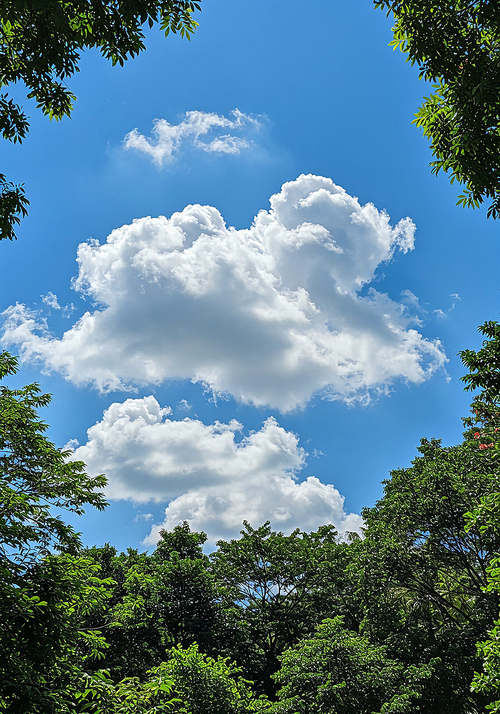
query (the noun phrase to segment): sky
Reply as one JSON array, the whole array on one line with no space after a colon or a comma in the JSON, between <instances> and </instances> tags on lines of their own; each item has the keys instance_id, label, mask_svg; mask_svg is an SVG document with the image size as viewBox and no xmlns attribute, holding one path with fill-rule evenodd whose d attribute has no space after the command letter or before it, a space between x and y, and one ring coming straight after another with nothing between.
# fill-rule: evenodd
<instances>
[{"instance_id":1,"label":"sky","mask_svg":"<svg viewBox=\"0 0 500 714\"><path fill-rule=\"evenodd\" d=\"M459 442L470 399L458 380L465 373L457 352L482 344L476 328L486 320L498 319L498 224L486 218L486 210L469 211L455 205L459 187L430 174L428 144L411 122L421 101L430 91L400 53L391 50L391 20L366 0L339 3L325 0L306 6L294 0L246 3L206 2L191 42L148 30L145 53L115 68L94 51L82 54L79 73L67 82L78 98L71 119L51 123L26 101L32 129L22 146L2 145L2 169L11 181L24 182L31 206L14 243L0 243L1 337L3 347L20 356L21 369L9 386L36 381L54 398L43 414L51 441L85 462L90 474L106 473L108 509L71 519L88 545L110 542L118 548L153 548L160 530L185 521L208 534L208 548L220 538L235 538L246 519L256 528L268 519L278 531L311 530L330 522L342 533L362 528L361 511L379 499L391 470L410 466L422 437L440 437L446 446ZM22 86L13 88L13 96L23 102Z\"/></svg>"}]
</instances>

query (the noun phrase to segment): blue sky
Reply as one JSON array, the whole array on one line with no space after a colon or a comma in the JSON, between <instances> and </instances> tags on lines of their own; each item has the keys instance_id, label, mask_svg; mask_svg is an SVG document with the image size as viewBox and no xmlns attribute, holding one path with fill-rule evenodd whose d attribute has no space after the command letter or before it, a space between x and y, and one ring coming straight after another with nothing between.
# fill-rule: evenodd
<instances>
[{"instance_id":1,"label":"blue sky","mask_svg":"<svg viewBox=\"0 0 500 714\"><path fill-rule=\"evenodd\" d=\"M103 514L89 513L77 522L87 544L109 541L120 548L151 546L159 526L187 517L213 539L237 534L242 517L257 525L269 517L277 529L312 528L329 519L341 529L358 528L360 508L374 504L391 469L410 465L421 437L441 437L446 445L460 441L461 421L470 401L458 379L464 373L456 352L480 344L477 325L498 316L498 226L481 212L455 207L457 187L430 175L428 145L410 121L428 88L400 54L389 49L391 20L367 2L318 2L305 9L297 2L235 4L225 0L204 6L199 29L191 42L149 31L146 53L115 69L93 51L82 55L79 73L67 83L78 97L72 119L52 124L28 104L32 130L22 146L2 145L2 166L11 181L24 181L32 206L14 244L1 244L1 308L5 311L4 344L24 360L16 384L37 380L54 398L44 415L57 446L72 443L91 471L108 473L110 506ZM152 133L155 120L162 120L163 140Z\"/></svg>"}]
</instances>

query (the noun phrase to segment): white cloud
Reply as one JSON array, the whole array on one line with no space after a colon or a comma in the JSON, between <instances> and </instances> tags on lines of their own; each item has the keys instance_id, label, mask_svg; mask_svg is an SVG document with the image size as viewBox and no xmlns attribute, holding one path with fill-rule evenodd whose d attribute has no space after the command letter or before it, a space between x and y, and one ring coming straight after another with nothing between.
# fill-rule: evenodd
<instances>
[{"instance_id":1,"label":"white cloud","mask_svg":"<svg viewBox=\"0 0 500 714\"><path fill-rule=\"evenodd\" d=\"M64 444L63 451L67 450L72 452L76 450L76 448L80 445L78 440L73 438L74 439L70 439L65 445Z\"/></svg>"},{"instance_id":2,"label":"white cloud","mask_svg":"<svg viewBox=\"0 0 500 714\"><path fill-rule=\"evenodd\" d=\"M447 361L440 342L427 339L411 327L412 319L404 306L369 286L378 267L392 259L395 252L413 250L415 226L408 217L391 227L389 216L368 203L364 206L329 179L303 174L271 198L271 210L260 212L248 230L229 229L214 207L193 205L169 217L143 218L113 231L103 246L94 240L78 246L79 273L73 287L95 304L59 340L50 334L38 315L19 303L5 310L4 344L16 345L23 360L41 362L45 370L56 370L75 384L92 384L100 390L130 389L173 379L189 379L204 385L215 394L230 394L244 403L273 406L284 412L305 404L317 392L325 398L367 402L371 393L386 393L397 379L420 384Z\"/></svg>"},{"instance_id":3,"label":"white cloud","mask_svg":"<svg viewBox=\"0 0 500 714\"><path fill-rule=\"evenodd\" d=\"M181 399L178 403L176 408L176 412L182 412L186 413L191 411L193 407L192 405L188 403L186 399Z\"/></svg>"},{"instance_id":4,"label":"white cloud","mask_svg":"<svg viewBox=\"0 0 500 714\"><path fill-rule=\"evenodd\" d=\"M200 148L209 153L224 153L236 155L240 153L244 149L248 149L251 145L249 141L245 139L228 135L224 135L214 139L209 143L205 144L201 144Z\"/></svg>"},{"instance_id":5,"label":"white cloud","mask_svg":"<svg viewBox=\"0 0 500 714\"><path fill-rule=\"evenodd\" d=\"M62 318L69 318L75 309L76 309L73 303L63 306L59 304L57 295L56 295L50 291L45 295L41 295L42 302L50 308L56 310L62 310Z\"/></svg>"},{"instance_id":6,"label":"white cloud","mask_svg":"<svg viewBox=\"0 0 500 714\"><path fill-rule=\"evenodd\" d=\"M138 503L170 501L166 509L164 522L153 527L146 541L153 544L161 527L170 529L187 518L194 530L205 530L212 541L220 537L236 537L244 519L258 525L269 519L278 529L290 531L297 527L307 531L326 523L333 523L339 531L359 529L363 522L358 515L345 513L343 496L331 485L323 483L313 476L299 482L296 475L305 467L306 452L299 446L297 435L283 429L274 418L267 419L260 430L238 440L236 436L243 426L236 421L206 425L198 420L188 418L178 421L170 419L171 408L162 408L153 396L140 399L128 399L123 403L114 403L103 413L103 419L89 429L87 443L74 450L72 458L85 461L89 475L105 473L109 481L106 494L110 499L127 499Z\"/></svg>"},{"instance_id":7,"label":"white cloud","mask_svg":"<svg viewBox=\"0 0 500 714\"><path fill-rule=\"evenodd\" d=\"M245 136L237 136L244 131L254 131L261 126L260 120L245 114L238 110L233 110L230 118L211 112L192 111L186 112L183 119L177 124L171 124L164 119L156 119L153 124L152 137L147 138L135 128L125 136L124 143L125 148L139 151L149 156L157 166L161 167L165 164L172 163L181 150L183 146L190 146L196 149L211 153L219 153L236 155L250 148L254 143Z\"/></svg>"},{"instance_id":8,"label":"white cloud","mask_svg":"<svg viewBox=\"0 0 500 714\"><path fill-rule=\"evenodd\" d=\"M418 297L409 290L405 289L400 293L401 302L415 313L417 313L426 318L430 315L434 315L436 319L445 319L451 311L455 308L457 299L459 302L461 299L459 295L455 293L450 295L454 300L450 308L446 310L439 308L430 310L421 305ZM413 319L414 323L420 326L424 325L424 321L414 314Z\"/></svg>"},{"instance_id":9,"label":"white cloud","mask_svg":"<svg viewBox=\"0 0 500 714\"><path fill-rule=\"evenodd\" d=\"M406 290L401 291L401 301L413 309L419 311L426 311L421 305L418 297L409 289L404 289Z\"/></svg>"},{"instance_id":10,"label":"white cloud","mask_svg":"<svg viewBox=\"0 0 500 714\"><path fill-rule=\"evenodd\" d=\"M138 511L134 519L134 522L138 522L142 520L145 521L149 521L153 519L153 514L149 513L143 513L139 511Z\"/></svg>"},{"instance_id":11,"label":"white cloud","mask_svg":"<svg viewBox=\"0 0 500 714\"><path fill-rule=\"evenodd\" d=\"M58 299L56 295L50 291L45 295L41 295L42 302L50 308L57 310L61 310L62 309L58 302Z\"/></svg>"},{"instance_id":12,"label":"white cloud","mask_svg":"<svg viewBox=\"0 0 500 714\"><path fill-rule=\"evenodd\" d=\"M70 303L68 304L62 308L62 317L65 318L70 318L72 314L75 310L76 308L74 304Z\"/></svg>"}]
</instances>

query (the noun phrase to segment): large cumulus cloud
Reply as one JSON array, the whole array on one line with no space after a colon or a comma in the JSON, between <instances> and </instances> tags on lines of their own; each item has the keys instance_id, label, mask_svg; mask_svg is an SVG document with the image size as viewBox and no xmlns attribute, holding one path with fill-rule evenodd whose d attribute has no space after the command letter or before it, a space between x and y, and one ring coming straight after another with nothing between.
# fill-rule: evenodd
<instances>
[{"instance_id":1,"label":"large cumulus cloud","mask_svg":"<svg viewBox=\"0 0 500 714\"><path fill-rule=\"evenodd\" d=\"M404 307L370 286L378 267L391 260L396 251L408 252L414 245L414 224L407 217L392 227L389 216L371 204L363 205L327 178L304 174L271 197L271 210L259 212L249 230L228 228L214 207L193 205L169 217L143 218L113 231L103 245L94 240L78 247L79 272L73 286L95 304L59 340L49 333L42 318L22 304L5 310L4 344L16 345L23 360L41 361L45 369L56 370L76 384L92 384L100 390L128 389L172 379L189 379L253 405L266 405L286 411L305 404L315 392L334 399L367 399L371 392L387 390L397 379L420 384L447 360L438 340L426 340L410 322Z\"/></svg>"},{"instance_id":2,"label":"large cumulus cloud","mask_svg":"<svg viewBox=\"0 0 500 714\"><path fill-rule=\"evenodd\" d=\"M344 512L344 499L332 485L323 483L313 476L299 482L297 476L305 465L306 453L299 445L297 436L283 429L274 418L268 418L259 431L238 439L242 425L235 421L206 425L197 419L171 420L169 407L163 409L152 395L141 399L128 399L123 403L113 403L104 413L102 420L89 429L87 443L77 448L72 458L84 460L91 475L104 471L108 479L107 496L112 499L127 499L137 503L170 501L166 509L164 522L153 527L146 542L154 542L162 526L168 529L187 519L193 529L206 531L212 541L220 537L233 537L237 535L245 518L257 526L269 519L278 529L289 531L296 527L310 531L325 523L333 523L340 532L358 530L361 525L360 516Z\"/></svg>"}]
</instances>

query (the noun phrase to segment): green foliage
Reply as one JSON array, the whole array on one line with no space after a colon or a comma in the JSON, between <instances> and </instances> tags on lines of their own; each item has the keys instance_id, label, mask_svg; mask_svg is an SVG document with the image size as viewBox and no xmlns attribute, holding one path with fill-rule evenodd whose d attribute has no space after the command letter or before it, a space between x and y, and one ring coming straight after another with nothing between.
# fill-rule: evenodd
<instances>
[{"instance_id":1,"label":"green foliage","mask_svg":"<svg viewBox=\"0 0 500 714\"><path fill-rule=\"evenodd\" d=\"M38 385L32 384L20 389L12 390L5 386L0 386L0 567L14 583L28 568L53 549L76 551L80 543L78 534L58 516L54 514L54 510L64 510L82 515L85 505L91 505L101 510L107 505L100 490L106 483L104 476L90 477L86 474L83 462L68 460L70 453L58 450L45 436L47 425L37 416L37 409L50 403L50 395L40 393ZM17 360L5 352L0 355L0 379L17 372Z\"/></svg>"},{"instance_id":2,"label":"green foliage","mask_svg":"<svg viewBox=\"0 0 500 714\"><path fill-rule=\"evenodd\" d=\"M460 353L464 364L470 371L462 379L466 384L466 390L481 390L474 398L472 405L475 416L466 420L472 432L475 424L480 431L475 432L493 458L497 459L499 447L498 441L500 396L500 324L490 321L480 326L479 331L487 337L479 351L466 350ZM482 672L476 672L472 684L472 690L492 700L485 709L495 713L500 712L500 618L487 633L487 638L478 642L477 651L482 660ZM486 538L500 532L500 485L497 483L495 488L483 496L475 508L465 514L468 531L477 530ZM500 548L496 549L495 557L488 563L485 590L500 596ZM491 465L498 475L498 462Z\"/></svg>"},{"instance_id":3,"label":"green foliage","mask_svg":"<svg viewBox=\"0 0 500 714\"><path fill-rule=\"evenodd\" d=\"M338 543L337 534L332 526L321 527L317 532L305 533L296 530L288 536L272 531L269 522L255 530L246 522L240 538L229 542L219 541L217 551L211 555L212 569L224 597L224 603L234 619L239 636L233 651L238 662L243 666L246 676L255 681L258 690L272 697L276 689L270 677L279 667L279 656L284 650L312 632L317 624L337 607L337 593L346 581L347 545Z\"/></svg>"},{"instance_id":4,"label":"green foliage","mask_svg":"<svg viewBox=\"0 0 500 714\"><path fill-rule=\"evenodd\" d=\"M29 569L14 585L3 569L0 584L0 619L2 626L0 641L0 711L12 714L72 714L72 695L83 675L86 664L94 658L99 658L107 645L99 629L87 630L82 628L84 620L94 613L103 615L112 582L99 579L99 567L89 559L67 554L56 556L49 556Z\"/></svg>"},{"instance_id":5,"label":"green foliage","mask_svg":"<svg viewBox=\"0 0 500 714\"><path fill-rule=\"evenodd\" d=\"M478 643L478 652L483 660L483 672L475 674L472 684L473 691L486 695L492 696L497 700L486 705L486 710L490 711L494 714L500 713L500 701L498 698L500 691L500 619L495 624L495 625L488 633L488 639Z\"/></svg>"},{"instance_id":6,"label":"green foliage","mask_svg":"<svg viewBox=\"0 0 500 714\"><path fill-rule=\"evenodd\" d=\"M495 714L500 713L500 618L495 621L493 627L487 632L487 639L479 641L477 645L477 651L483 662L482 672L476 672L471 685L472 690L493 699L485 708ZM482 532L498 532L500 528L500 493L496 492L490 495L489 499L483 499L479 508L465 516L469 518L469 527L479 527ZM498 554L491 562L487 569L488 579L486 590L500 594L500 558Z\"/></svg>"},{"instance_id":7,"label":"green foliage","mask_svg":"<svg viewBox=\"0 0 500 714\"><path fill-rule=\"evenodd\" d=\"M81 629L82 623L93 613L100 613L104 609L111 583L98 578L99 568L92 560L78 556L80 536L53 511L64 510L80 515L87 504L103 509L106 503L98 490L105 485L105 477L90 478L85 472L83 462L68 461L69 452L58 451L45 435L47 425L38 417L37 410L50 402L50 396L41 394L37 384L14 390L0 386L0 621L2 625L0 632L0 710L14 714L47 714L64 712L73 683L87 659L99 656L105 644L98 629L87 631ZM5 352L0 355L0 375L2 379L17 372L17 360ZM62 551L59 556L52 555L51 551Z\"/></svg>"},{"instance_id":8,"label":"green foliage","mask_svg":"<svg viewBox=\"0 0 500 714\"><path fill-rule=\"evenodd\" d=\"M385 647L370 644L367 637L345 629L341 617L325 620L312 638L303 641L282 656L282 668L274 678L282 685L278 693L278 702L271 707L272 714L375 714L392 714L417 711L416 702L426 681L432 674L432 661L429 665L410 666L387 657Z\"/></svg>"},{"instance_id":9,"label":"green foliage","mask_svg":"<svg viewBox=\"0 0 500 714\"><path fill-rule=\"evenodd\" d=\"M365 617L362 628L372 639L386 645L390 654L408 663L429 662L433 658L441 658L421 699L424 712L473 712L482 700L474 699L469 690L473 674L478 665L476 643L491 625L498 609L498 598L492 593L484 593L488 568L500 546L500 528L486 531L476 527L466 528L464 515L499 487L497 448L482 448L484 436L477 432L466 432L464 443L455 447L442 447L438 440L422 440L419 456L410 468L394 471L385 485L385 495L373 508L362 511L367 524L366 537L360 563L360 597L364 603Z\"/></svg>"},{"instance_id":10,"label":"green foliage","mask_svg":"<svg viewBox=\"0 0 500 714\"><path fill-rule=\"evenodd\" d=\"M478 328L479 332L487 337L483 342L482 347L479 351L465 350L459 353L463 363L469 370L468 374L460 379L466 384L465 391L480 389L480 393L475 396L471 406L479 420L495 428L500 422L499 416L500 412L500 323L489 320Z\"/></svg>"},{"instance_id":11,"label":"green foliage","mask_svg":"<svg viewBox=\"0 0 500 714\"><path fill-rule=\"evenodd\" d=\"M430 141L430 147L435 160L431 162L432 173L447 172L452 183L456 180L465 185L465 192L458 197L458 204L475 208L488 199L492 200L487 215L497 219L500 215L500 64L500 8L497 3L484 0L452 0L445 2L422 0L374 0L375 7L385 9L395 17L393 47L406 53L410 62L420 67L420 77L432 82L434 91L424 102L416 115L415 123Z\"/></svg>"},{"instance_id":12,"label":"green foliage","mask_svg":"<svg viewBox=\"0 0 500 714\"><path fill-rule=\"evenodd\" d=\"M27 214L27 208L29 202L24 193L24 185L15 185L7 181L5 175L0 173L0 239L6 239L13 240L16 238L15 233L15 228Z\"/></svg>"},{"instance_id":13,"label":"green foliage","mask_svg":"<svg viewBox=\"0 0 500 714\"><path fill-rule=\"evenodd\" d=\"M188 523L184 522L183 526L176 526L172 532L162 531L155 551L151 559L152 571L152 586L150 592L150 602L155 604L151 608L154 617L163 631L162 642L169 647L179 645L186 647L196 641L205 652L213 653L220 650L220 638L224 629L224 620L220 606L220 595L212 574L208 572L209 559L203 553L201 547L206 539L206 533L191 533Z\"/></svg>"},{"instance_id":14,"label":"green foliage","mask_svg":"<svg viewBox=\"0 0 500 714\"><path fill-rule=\"evenodd\" d=\"M210 654L224 652L228 632L227 620L221 604L221 595L216 586L214 577L208 570L209 559L203 554L201 546L206 540L206 534L190 532L189 524L185 523L169 532L162 531L158 546L152 555L129 550L127 554L116 555L116 551L109 546L89 549L87 553L101 565L103 574L113 579L116 584L107 615L106 636L110 646L103 663L115 680L125 677L144 677L147 671L164 659L166 650L177 645L185 647L197 642L204 652ZM94 626L94 622L90 620L87 625Z\"/></svg>"},{"instance_id":15,"label":"green foliage","mask_svg":"<svg viewBox=\"0 0 500 714\"><path fill-rule=\"evenodd\" d=\"M443 447L438 440L423 440L420 449L421 454L408 469L395 470L385 485L384 497L372 508L363 511L367 527L360 560L360 597L364 604L365 617L362 628L371 638L387 646L391 655L409 663L426 662L437 657L433 674L422 695L421 708L428 714L445 710L449 712L480 711L495 696L494 676L498 676L498 622L493 624L498 612L500 573L498 562L500 547L500 478L498 462L500 444L498 426L500 330L497 323L487 322L478 329L487 337L479 351L465 350L460 355L469 372L463 379L468 390L478 389L471 406L473 416L464 419L466 429L463 442L455 447ZM485 674L475 676L472 695L469 690L474 671L479 669L481 656L484 660Z\"/></svg>"},{"instance_id":16,"label":"green foliage","mask_svg":"<svg viewBox=\"0 0 500 714\"><path fill-rule=\"evenodd\" d=\"M440 441L423 439L419 450L422 454L414 460L412 467L394 471L390 480L385 482L385 496L373 509L364 509L363 515L368 525L367 543L383 551L386 564L383 569L427 598L438 609L445 620L460 621L468 618L475 598L480 597L486 581L486 568L492 556L500 546L500 533L486 534L472 528L466 531L464 514L499 485L498 475L491 472L496 470L497 449L481 450L480 440L472 436L457 447L442 447ZM450 582L446 576L447 570L456 574Z\"/></svg>"},{"instance_id":17,"label":"green foliage","mask_svg":"<svg viewBox=\"0 0 500 714\"><path fill-rule=\"evenodd\" d=\"M151 611L147 608L146 603L152 578L149 574L147 554L140 554L131 549L126 553L116 557L116 551L108 545L101 549L93 548L85 552L101 566L103 575L112 578L115 584L104 618L98 619L91 617L86 620L85 626L90 628L97 627L104 623L104 632L109 646L98 666L107 669L115 682L125 678L138 678L143 680L148 670L165 657L165 647L162 643L160 631Z\"/></svg>"},{"instance_id":18,"label":"green foliage","mask_svg":"<svg viewBox=\"0 0 500 714\"><path fill-rule=\"evenodd\" d=\"M208 559L203 553L203 546L207 539L206 533L202 532L199 533L191 531L188 521L184 521L182 525L177 525L172 531L160 530L160 540L159 538L154 555L155 561L159 562L169 562L188 559L193 560L200 560L207 564Z\"/></svg>"},{"instance_id":19,"label":"green foliage","mask_svg":"<svg viewBox=\"0 0 500 714\"><path fill-rule=\"evenodd\" d=\"M264 699L255 699L248 682L241 677L241 669L230 663L224 658L213 659L199 652L198 647L195 643L187 649L177 647L170 651L168 661L160 666L155 672L164 672L171 676L174 682L174 690L182 702L175 705L174 711L180 714L248 714L262 710L266 703Z\"/></svg>"},{"instance_id":20,"label":"green foliage","mask_svg":"<svg viewBox=\"0 0 500 714\"><path fill-rule=\"evenodd\" d=\"M262 710L267 703L264 699L255 699L248 682L241 678L241 670L220 656L216 659L203 655L195 644L186 649L179 646L169 651L167 660L149 671L144 682L137 678L126 678L115 684L106 670L101 670L85 677L85 689L75 695L77 714L85 712L89 714L157 714L171 712L178 714L249 714Z\"/></svg>"},{"instance_id":21,"label":"green foliage","mask_svg":"<svg viewBox=\"0 0 500 714\"><path fill-rule=\"evenodd\" d=\"M78 71L81 51L96 47L113 65L122 64L145 49L143 27L158 24L165 35L177 33L189 40L198 25L192 16L200 7L200 0L62 0L10 0L2 3L0 10L0 89L20 81L26 86L28 99L35 99L38 108L49 118L58 120L70 115L76 98L66 85L66 80ZM26 213L28 203L21 186L13 186L0 175L0 238L15 239L14 227ZM21 143L29 128L28 120L21 107L8 98L8 94L0 94L0 129L4 139Z\"/></svg>"},{"instance_id":22,"label":"green foliage","mask_svg":"<svg viewBox=\"0 0 500 714\"><path fill-rule=\"evenodd\" d=\"M409 468L395 470L384 484L384 497L365 511L364 537L340 542L331 525L310 534L296 530L288 536L272 530L269 523L255 529L246 523L239 539L220 543L210 558L202 553L206 534L192 532L187 522L162 535L153 554L130 550L119 555L111 545L81 550L78 535L53 512L66 508L80 514L85 505L105 505L98 491L105 478L89 479L82 464L71 462L48 441L36 410L50 399L33 384L20 390L0 389L0 481L0 712L11 714L161 714L243 714L260 711L272 714L442 714L478 714L485 708L500 714L500 509L498 400L500 328L490 321L480 328L486 339L479 350L460 353L469 373L463 378L467 389L477 389L461 444L444 448L439 440L423 439L417 457ZM17 362L4 352L0 362L3 376L15 372Z\"/></svg>"},{"instance_id":23,"label":"green foliage","mask_svg":"<svg viewBox=\"0 0 500 714\"><path fill-rule=\"evenodd\" d=\"M106 670L100 670L91 675L85 674L83 679L84 689L75 695L76 714L164 714L171 712L173 708L181 700L170 696L173 688L173 680L159 671L150 675L144 683L137 678L126 678L115 684Z\"/></svg>"},{"instance_id":24,"label":"green foliage","mask_svg":"<svg viewBox=\"0 0 500 714\"><path fill-rule=\"evenodd\" d=\"M472 690L493 699L485 708L495 714L500 713L500 618L495 621L494 626L487 632L487 639L479 641L477 645L477 651L483 662L482 673L476 672L472 684ZM488 513L483 509L469 514L470 519L470 525L480 523L483 531L500 530L500 493L494 493L496 508ZM486 591L500 593L500 556L493 559L488 568L488 582Z\"/></svg>"}]
</instances>

